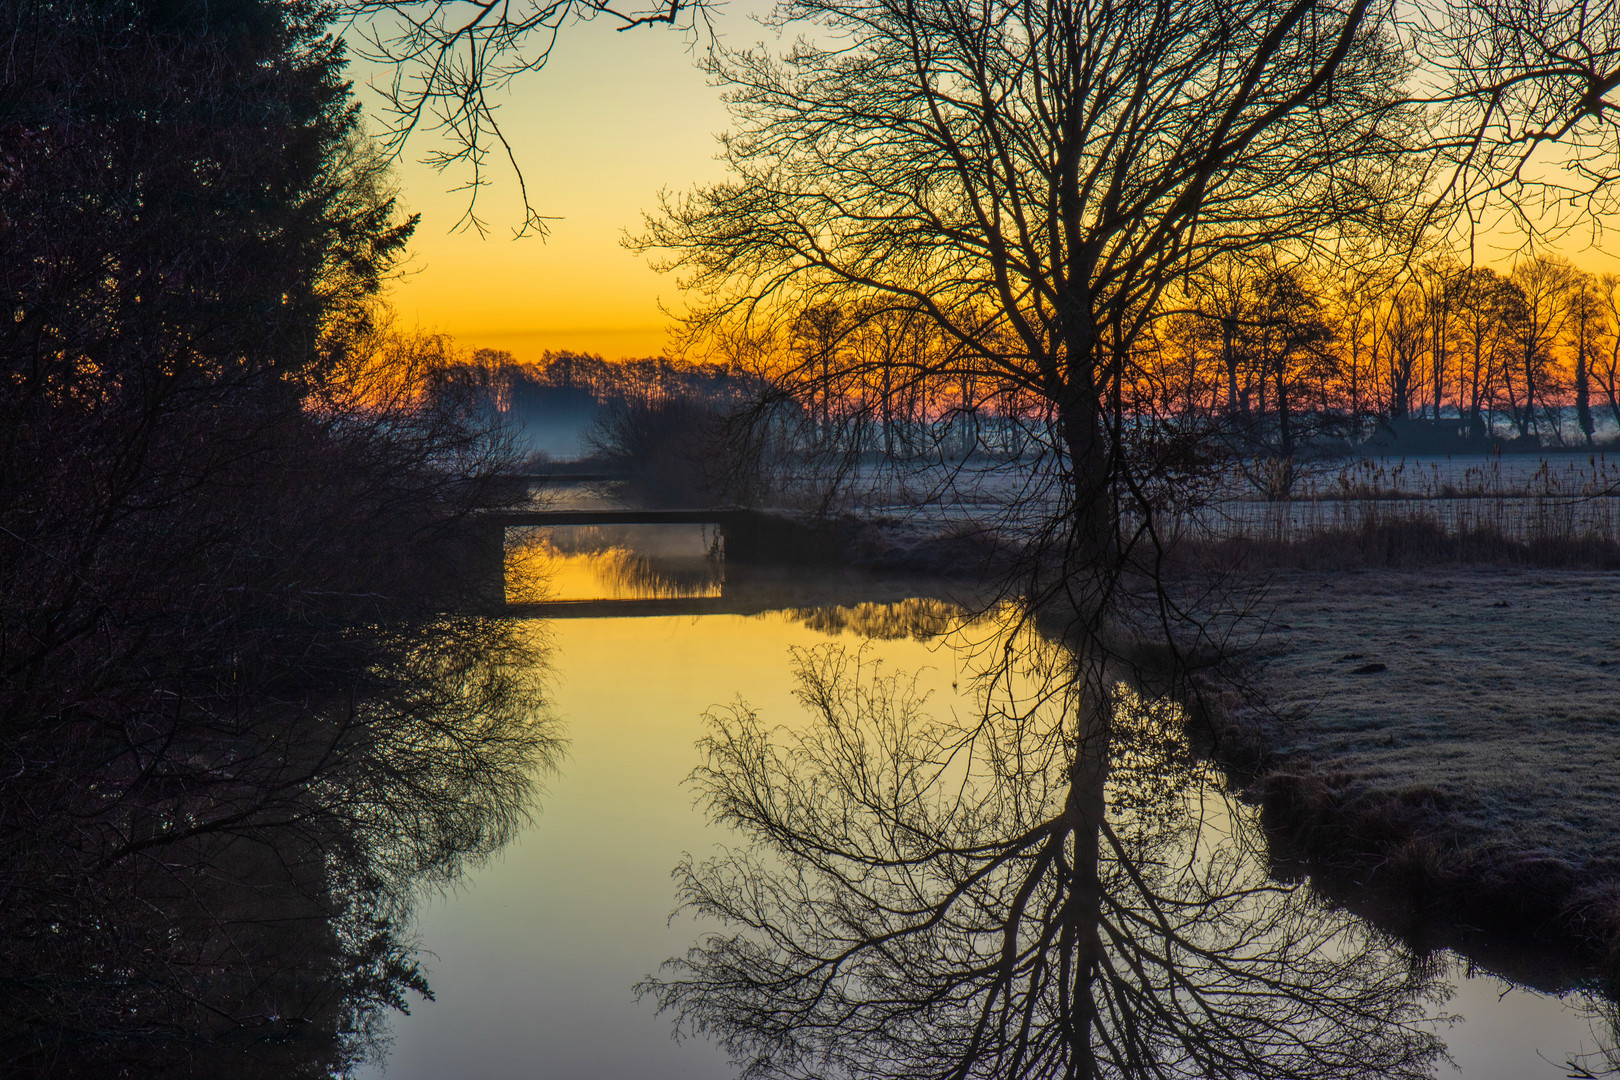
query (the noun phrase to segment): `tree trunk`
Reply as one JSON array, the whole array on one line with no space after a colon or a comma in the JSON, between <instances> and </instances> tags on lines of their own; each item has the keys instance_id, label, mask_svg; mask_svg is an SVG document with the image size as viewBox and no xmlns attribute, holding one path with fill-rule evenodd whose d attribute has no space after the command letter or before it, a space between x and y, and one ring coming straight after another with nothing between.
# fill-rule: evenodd
<instances>
[{"instance_id":1,"label":"tree trunk","mask_svg":"<svg viewBox=\"0 0 1620 1080\"><path fill-rule=\"evenodd\" d=\"M1060 1003L1069 1058L1067 1076L1087 1080L1099 1075L1091 1030L1099 1025L1096 981L1106 957L1100 930L1102 915L1101 851L1107 810L1106 791L1111 742L1111 696L1104 681L1102 655L1089 649L1079 653L1081 689L1073 758L1069 768L1070 785L1064 811L1065 827L1071 841L1068 898L1063 910L1060 953L1070 970L1062 972L1061 992L1067 1000Z\"/></svg>"},{"instance_id":2,"label":"tree trunk","mask_svg":"<svg viewBox=\"0 0 1620 1080\"><path fill-rule=\"evenodd\" d=\"M1294 456L1289 404L1285 379L1286 359L1279 359L1276 371L1276 397L1279 421L1279 456L1286 462Z\"/></svg>"},{"instance_id":3,"label":"tree trunk","mask_svg":"<svg viewBox=\"0 0 1620 1080\"><path fill-rule=\"evenodd\" d=\"M1583 341L1577 353L1576 380L1575 386L1577 421L1588 445L1592 444L1595 427L1590 408L1590 393L1588 359L1585 345Z\"/></svg>"}]
</instances>

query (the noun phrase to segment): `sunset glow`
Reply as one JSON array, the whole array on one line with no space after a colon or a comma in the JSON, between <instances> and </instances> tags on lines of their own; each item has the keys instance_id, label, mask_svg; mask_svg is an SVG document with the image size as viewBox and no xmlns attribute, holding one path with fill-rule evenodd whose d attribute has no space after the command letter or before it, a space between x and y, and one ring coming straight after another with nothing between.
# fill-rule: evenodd
<instances>
[{"instance_id":1,"label":"sunset glow","mask_svg":"<svg viewBox=\"0 0 1620 1080\"><path fill-rule=\"evenodd\" d=\"M669 320L659 308L679 302L675 283L620 246L624 231L636 229L663 187L678 190L719 175L714 138L725 127L726 111L678 34L649 31L621 35L601 22L575 28L567 50L560 50L544 71L515 82L500 115L537 211L551 218L549 236L511 239L522 218L519 190L509 164L493 160L490 185L478 196L477 213L487 223L487 237L464 224L468 192L449 190L467 178L460 172L437 173L419 160L433 145L431 133L410 144L398 171L404 203L422 215L405 275L391 293L403 326L449 334L462 346L508 350L522 363L549 349L598 352L608 358L655 355L664 349Z\"/></svg>"},{"instance_id":2,"label":"sunset glow","mask_svg":"<svg viewBox=\"0 0 1620 1080\"><path fill-rule=\"evenodd\" d=\"M0 1028L0 1076L394 1080L559 1077L1382 1080L1620 1078L1620 241L1620 0L1169 0L0 0Z\"/></svg>"}]
</instances>

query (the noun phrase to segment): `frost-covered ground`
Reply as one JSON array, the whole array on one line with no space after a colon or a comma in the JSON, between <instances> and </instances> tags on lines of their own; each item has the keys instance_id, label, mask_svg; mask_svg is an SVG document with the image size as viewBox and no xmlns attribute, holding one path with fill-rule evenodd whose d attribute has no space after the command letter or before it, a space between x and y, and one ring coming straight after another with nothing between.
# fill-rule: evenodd
<instances>
[{"instance_id":1,"label":"frost-covered ground","mask_svg":"<svg viewBox=\"0 0 1620 1080\"><path fill-rule=\"evenodd\" d=\"M1275 571L1259 607L1269 625L1256 652L1256 679L1275 715L1263 723L1264 744L1283 767L1340 772L1371 788L1390 793L1431 793L1454 825L1478 841L1522 852L1542 852L1581 866L1610 860L1620 869L1620 573L1438 565L1414 569ZM918 477L870 476L846 509L888 522L881 531L896 544L914 543L962 521L990 522L1029 494L1016 470L972 468ZM1505 484L1539 483L1555 471L1574 487L1606 481L1615 463L1596 457L1392 460L1365 466L1416 491L1473 482L1486 466ZM615 501L607 489L557 491L560 504L599 505ZM1485 499L1421 500L1478 508ZM1384 670L1356 674L1370 664Z\"/></svg>"},{"instance_id":2,"label":"frost-covered ground","mask_svg":"<svg viewBox=\"0 0 1620 1080\"><path fill-rule=\"evenodd\" d=\"M1259 651L1266 664L1258 678L1282 719L1266 723L1266 740L1284 762L1345 771L1389 791L1432 790L1479 839L1574 860L1620 859L1620 573L1438 568L1408 571L1281 572L1271 580L1265 607L1272 622ZM1357 675L1357 669L1378 663L1387 670Z\"/></svg>"},{"instance_id":3,"label":"frost-covered ground","mask_svg":"<svg viewBox=\"0 0 1620 1080\"><path fill-rule=\"evenodd\" d=\"M1446 488L1537 492L1548 489L1574 492L1591 486L1608 487L1620 480L1620 455L1597 450L1577 453L1386 456L1323 464L1313 467L1311 481L1322 494L1329 494L1344 481L1394 489L1416 495L1429 495Z\"/></svg>"},{"instance_id":4,"label":"frost-covered ground","mask_svg":"<svg viewBox=\"0 0 1620 1080\"><path fill-rule=\"evenodd\" d=\"M1197 505L1181 510L1160 525L1165 533L1221 538L1295 539L1329 530L1354 530L1391 519L1424 518L1456 533L1485 527L1517 540L1588 535L1620 540L1620 458L1594 452L1589 454L1495 455L1372 458L1345 462L1317 462L1300 466L1289 501L1269 501L1264 497L1264 467L1245 464L1198 493ZM912 469L867 466L842 478L838 497L827 505L881 523L897 543L910 543L964 524L995 527L1015 536L1055 512L1060 503L1051 469L1018 462L974 461ZM816 482L805 482L805 490L822 490Z\"/></svg>"}]
</instances>

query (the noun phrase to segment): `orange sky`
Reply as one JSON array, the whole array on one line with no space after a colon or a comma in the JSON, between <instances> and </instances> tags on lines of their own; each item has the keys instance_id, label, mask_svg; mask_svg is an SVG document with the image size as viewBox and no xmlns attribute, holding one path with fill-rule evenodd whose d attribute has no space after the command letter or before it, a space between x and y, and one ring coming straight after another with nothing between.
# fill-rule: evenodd
<instances>
[{"instance_id":1,"label":"orange sky","mask_svg":"<svg viewBox=\"0 0 1620 1080\"><path fill-rule=\"evenodd\" d=\"M463 346L507 349L524 361L549 348L599 352L608 357L655 355L664 348L669 322L658 303L679 304L673 277L656 273L619 244L624 229L635 229L663 186L677 190L720 176L714 136L725 128L726 109L695 65L680 35L655 26L621 34L602 21L568 29L546 70L518 81L500 111L502 125L517 151L535 207L554 219L548 238L510 239L522 217L510 169L497 170L498 182L480 196L480 214L491 228L483 239L474 230L451 232L466 207L466 194L446 191L462 174L439 174L415 160L434 144L426 138L410 147L398 173L407 207L422 214L406 277L390 290L401 324L450 334Z\"/></svg>"},{"instance_id":2,"label":"orange sky","mask_svg":"<svg viewBox=\"0 0 1620 1080\"><path fill-rule=\"evenodd\" d=\"M464 174L437 174L417 161L434 144L429 136L410 146L398 172L406 204L422 215L407 274L390 292L402 325L450 334L463 346L507 349L523 362L550 348L597 352L610 359L654 355L665 349L670 321L659 306L680 307L674 277L656 273L619 243L625 230L637 228L662 187L679 191L721 176L714 137L726 127L726 106L696 67L682 35L657 26L620 34L601 21L567 28L546 70L518 80L500 109L503 125L524 167L532 200L541 213L555 217L548 238L510 239L521 214L509 169L496 168L497 182L481 196L480 215L490 224L489 236L453 229L466 208L466 194L448 191ZM1583 229L1561 247L1577 264L1595 270L1620 270L1620 262L1593 249ZM728 44L757 40L762 32L734 9L724 20ZM1485 240L1478 253L1482 262L1508 263L1499 240ZM751 8L766 9L767 0L740 0ZM353 74L363 82L366 69L357 65Z\"/></svg>"}]
</instances>

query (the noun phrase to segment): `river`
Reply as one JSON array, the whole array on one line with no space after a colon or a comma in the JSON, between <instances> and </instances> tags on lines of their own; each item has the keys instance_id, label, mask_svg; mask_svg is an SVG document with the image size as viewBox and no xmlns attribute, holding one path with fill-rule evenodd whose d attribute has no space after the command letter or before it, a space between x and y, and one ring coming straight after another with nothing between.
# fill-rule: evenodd
<instances>
[{"instance_id":1,"label":"river","mask_svg":"<svg viewBox=\"0 0 1620 1080\"><path fill-rule=\"evenodd\" d=\"M554 775L546 777L534 821L501 852L419 905L416 927L435 997L392 1019L388 1055L359 1074L401 1080L433 1077L730 1078L738 1069L709 1038L671 1039L673 1017L633 988L720 926L679 912L673 871L682 859L748 850L749 837L705 818L691 774L704 764L705 713L743 702L769 728L802 734L816 722L803 705L803 657L833 649L858 660L862 671L914 674L926 714L954 723L977 723L986 710L974 673L1000 630L995 617L967 625L941 616L944 586L796 573L754 585L753 599L775 590L780 610L756 614L613 616L598 608L524 620L524 630L544 646L548 700L569 746ZM1257 901L1254 918L1270 920L1258 938L1331 929L1333 936L1295 949L1317 971L1361 950L1361 967L1344 966L1345 978L1372 980L1354 996L1301 981L1282 1008L1266 1003L1264 1015L1290 1013L1319 1037L1353 1007L1359 1037L1415 1069L1476 1080L1568 1076L1571 1059L1598 1072L1615 1041L1608 1005L1584 992L1544 993L1518 985L1447 951L1415 962L1402 946L1312 898L1306 886ZM1218 866L1230 894L1265 878L1250 809L1224 792L1218 773L1194 766L1197 782L1177 796L1195 809L1180 820L1169 846L1148 848L1164 829L1136 825L1130 786L1185 783L1134 765L1117 745L1108 798L1121 813L1119 863L1147 866ZM724 568L702 569L703 534L644 543L650 562L620 535L608 557L577 541L524 572L547 575L550 599L711 596L723 591ZM1207 927L1240 913L1202 870L1188 936L1224 959L1218 992L1237 999L1271 975L1255 971L1256 949L1241 930L1224 937ZM1167 1028L1153 1045L1174 1058L1167 1075L1199 1075L1221 1056L1173 1031L1176 1010L1165 1009ZM1158 980L1144 976L1119 992L1156 1002ZM725 1011L687 996L687 1018L725 1018ZM1436 1035L1456 1068L1423 1050L1424 1033ZM762 857L764 881L781 872L780 852ZM1150 904L1182 886L1160 884L1147 891ZM884 1052L916 1054L915 1043L898 1041ZM1144 905L1127 897L1114 923ZM693 970L715 976L713 955ZM817 606L822 599L877 601ZM1102 882L1126 882L1104 867Z\"/></svg>"}]
</instances>

